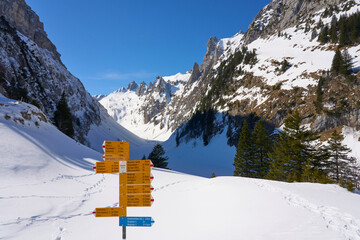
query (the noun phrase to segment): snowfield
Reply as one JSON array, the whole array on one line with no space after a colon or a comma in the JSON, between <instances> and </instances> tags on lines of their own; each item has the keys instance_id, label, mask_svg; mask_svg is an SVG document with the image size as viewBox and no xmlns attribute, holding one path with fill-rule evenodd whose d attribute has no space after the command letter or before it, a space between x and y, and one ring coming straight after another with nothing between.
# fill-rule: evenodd
<instances>
[{"instance_id":1,"label":"snowfield","mask_svg":"<svg viewBox=\"0 0 360 240\"><path fill-rule=\"evenodd\" d=\"M301 239L350 239L355 240L360 239L360 194L349 192L339 186L307 183L289 183L234 177L217 177L211 179L155 168L153 174L155 178L152 184L155 188L153 195L155 202L151 208L128 208L128 216L152 216L156 223L150 228L127 228L127 239L171 240L184 239L196 240L203 239L211 240L226 239L272 239L276 240ZM61 133L48 122L39 122L36 114L22 123L13 119L21 117L21 112L28 111L40 112L34 106L1 98L0 115L0 152L1 156L0 183L0 239L52 239L56 240L85 239L121 239L122 230L118 225L118 218L95 218L91 212L97 207L113 207L118 205L118 176L114 174L95 174L91 169L95 162L101 159L101 154L74 141Z\"/></svg>"}]
</instances>

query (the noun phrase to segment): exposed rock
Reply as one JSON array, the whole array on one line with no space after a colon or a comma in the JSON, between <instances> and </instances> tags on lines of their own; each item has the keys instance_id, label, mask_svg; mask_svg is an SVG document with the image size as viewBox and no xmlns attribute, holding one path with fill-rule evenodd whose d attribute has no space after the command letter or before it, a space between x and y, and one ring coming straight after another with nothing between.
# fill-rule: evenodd
<instances>
[{"instance_id":1,"label":"exposed rock","mask_svg":"<svg viewBox=\"0 0 360 240\"><path fill-rule=\"evenodd\" d=\"M3 95L9 98L20 100L31 103L40 107L43 112L47 115L48 119L52 119L58 103L63 92L65 93L72 115L75 134L75 139L83 143L87 143L86 136L92 124L100 125L100 112L105 111L99 103L87 93L82 83L67 70L55 55L47 50L40 47L33 41L17 31L18 30L11 26L3 15L0 19L0 83ZM19 12L16 21L20 21L20 16L27 17L32 16L29 21L32 19L37 19L32 11L29 16L21 14L23 8L17 7ZM26 18L23 22L27 23ZM4 1L2 7L4 8Z\"/></svg>"},{"instance_id":2,"label":"exposed rock","mask_svg":"<svg viewBox=\"0 0 360 240\"><path fill-rule=\"evenodd\" d=\"M143 80L143 83L142 81L136 90L136 94L139 96L142 96L146 91L147 90L147 86L145 82Z\"/></svg>"},{"instance_id":3,"label":"exposed rock","mask_svg":"<svg viewBox=\"0 0 360 240\"><path fill-rule=\"evenodd\" d=\"M245 35L244 39L247 44L252 42L260 37L264 38L282 31L287 28L295 26L299 23L300 18L306 19L312 14L328 6L333 5L337 5L343 2L345 0L321 0L317 1L311 0L274 0L261 10L256 16L250 25L248 30Z\"/></svg>"},{"instance_id":4,"label":"exposed rock","mask_svg":"<svg viewBox=\"0 0 360 240\"><path fill-rule=\"evenodd\" d=\"M132 91L136 91L136 90L138 87L137 83L133 80L129 83L129 84L126 89Z\"/></svg>"},{"instance_id":5,"label":"exposed rock","mask_svg":"<svg viewBox=\"0 0 360 240\"><path fill-rule=\"evenodd\" d=\"M191 84L198 80L201 75L200 69L198 64L195 61L190 78L188 82L190 83L188 84Z\"/></svg>"},{"instance_id":6,"label":"exposed rock","mask_svg":"<svg viewBox=\"0 0 360 240\"><path fill-rule=\"evenodd\" d=\"M48 38L46 33L42 22L40 22L38 15L26 4L24 0L0 0L0 16L4 16L5 18L10 24L13 27L36 43L40 48L46 49L52 53L54 58L61 63L60 59L60 55L57 51L55 46Z\"/></svg>"}]
</instances>

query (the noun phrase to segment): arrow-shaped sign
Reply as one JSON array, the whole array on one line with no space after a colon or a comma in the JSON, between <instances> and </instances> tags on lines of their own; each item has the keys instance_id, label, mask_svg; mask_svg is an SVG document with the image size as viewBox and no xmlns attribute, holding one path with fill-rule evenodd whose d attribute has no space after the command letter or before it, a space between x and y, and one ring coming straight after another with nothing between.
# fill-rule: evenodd
<instances>
[{"instance_id":1,"label":"arrow-shaped sign","mask_svg":"<svg viewBox=\"0 0 360 240\"><path fill-rule=\"evenodd\" d=\"M151 161L152 160L131 160L127 162L127 172L149 172L154 165L153 164Z\"/></svg>"},{"instance_id":2,"label":"arrow-shaped sign","mask_svg":"<svg viewBox=\"0 0 360 240\"><path fill-rule=\"evenodd\" d=\"M141 184L137 185L120 185L119 192L120 195L135 194L149 194L155 189L149 184Z\"/></svg>"},{"instance_id":3,"label":"arrow-shaped sign","mask_svg":"<svg viewBox=\"0 0 360 240\"><path fill-rule=\"evenodd\" d=\"M114 141L104 141L102 147L104 151L104 155L101 157L105 160L103 161L112 161L129 160L129 144L128 142Z\"/></svg>"},{"instance_id":4,"label":"arrow-shaped sign","mask_svg":"<svg viewBox=\"0 0 360 240\"><path fill-rule=\"evenodd\" d=\"M129 194L125 195L121 195L119 196L120 204L121 206L132 207L151 207L151 206L154 201L154 200L151 195L152 194L140 194L134 195Z\"/></svg>"},{"instance_id":5,"label":"arrow-shaped sign","mask_svg":"<svg viewBox=\"0 0 360 240\"><path fill-rule=\"evenodd\" d=\"M153 217L119 217L119 226L139 227L151 227L154 223L155 221L151 218Z\"/></svg>"},{"instance_id":6,"label":"arrow-shaped sign","mask_svg":"<svg viewBox=\"0 0 360 240\"><path fill-rule=\"evenodd\" d=\"M154 179L153 175L149 172L132 172L130 173L120 173L119 175L120 187L121 185L134 184L150 184L153 179Z\"/></svg>"},{"instance_id":7,"label":"arrow-shaped sign","mask_svg":"<svg viewBox=\"0 0 360 240\"><path fill-rule=\"evenodd\" d=\"M97 174L102 173L119 173L119 162L96 162L96 167L93 167L93 169L95 169Z\"/></svg>"},{"instance_id":8,"label":"arrow-shaped sign","mask_svg":"<svg viewBox=\"0 0 360 240\"><path fill-rule=\"evenodd\" d=\"M96 208L96 210L92 213L95 214L95 217L115 217L126 216L126 207L123 207L119 206L121 207L111 208Z\"/></svg>"}]
</instances>

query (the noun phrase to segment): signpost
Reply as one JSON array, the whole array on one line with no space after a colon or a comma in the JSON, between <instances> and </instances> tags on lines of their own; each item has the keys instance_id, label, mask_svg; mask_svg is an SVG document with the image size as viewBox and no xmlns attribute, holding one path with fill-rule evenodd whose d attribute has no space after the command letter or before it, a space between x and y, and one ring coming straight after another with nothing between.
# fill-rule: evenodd
<instances>
[{"instance_id":1,"label":"signpost","mask_svg":"<svg viewBox=\"0 0 360 240\"><path fill-rule=\"evenodd\" d=\"M151 191L154 189L151 185L152 178L151 169L153 166L151 160L129 160L129 142L111 141L104 141L102 147L104 151L104 155L102 157L105 162L97 162L94 168L97 174L110 173L119 173L119 207L111 208L98 208L93 212L96 217L119 217L119 226L122 226L123 232L123 239L126 239L126 226L149 227L153 226L154 220L150 217L127 217L127 207L150 207L154 200L151 195Z\"/></svg>"}]
</instances>

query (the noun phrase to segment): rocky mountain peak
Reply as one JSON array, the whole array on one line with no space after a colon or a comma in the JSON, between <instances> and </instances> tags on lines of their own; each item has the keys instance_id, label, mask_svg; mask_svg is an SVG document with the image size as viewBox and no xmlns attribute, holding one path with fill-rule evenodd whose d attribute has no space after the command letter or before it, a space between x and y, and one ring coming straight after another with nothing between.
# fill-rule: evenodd
<instances>
[{"instance_id":1,"label":"rocky mountain peak","mask_svg":"<svg viewBox=\"0 0 360 240\"><path fill-rule=\"evenodd\" d=\"M143 83L142 81L136 90L136 94L139 96L142 96L146 91L147 90L147 86L145 82L143 80Z\"/></svg>"},{"instance_id":2,"label":"rocky mountain peak","mask_svg":"<svg viewBox=\"0 0 360 240\"><path fill-rule=\"evenodd\" d=\"M154 82L154 86L152 90L152 92L157 92L161 94L165 94L170 95L170 84L165 81L163 77L157 77L156 81Z\"/></svg>"},{"instance_id":3,"label":"rocky mountain peak","mask_svg":"<svg viewBox=\"0 0 360 240\"><path fill-rule=\"evenodd\" d=\"M133 80L132 80L127 87L127 90L134 91L136 91L138 87L138 84Z\"/></svg>"},{"instance_id":4,"label":"rocky mountain peak","mask_svg":"<svg viewBox=\"0 0 360 240\"><path fill-rule=\"evenodd\" d=\"M193 67L189 81L189 84L191 84L198 80L200 78L201 74L200 69L198 63L195 62Z\"/></svg>"},{"instance_id":5,"label":"rocky mountain peak","mask_svg":"<svg viewBox=\"0 0 360 240\"><path fill-rule=\"evenodd\" d=\"M39 19L38 15L28 6L24 0L0 0L0 16L4 16L11 26L15 28L21 33L29 38L39 46L39 47L47 50L53 54L53 57L61 63L60 56L54 44L49 40L47 35L44 29L44 25Z\"/></svg>"},{"instance_id":6,"label":"rocky mountain peak","mask_svg":"<svg viewBox=\"0 0 360 240\"><path fill-rule=\"evenodd\" d=\"M295 26L298 24L300 19L305 19L317 12L329 6L338 5L347 1L348 0L321 0L317 1L311 0L274 0L262 9L256 16L250 26L244 37L245 43L250 43L254 41L260 37L264 38L278 32L280 32L287 28Z\"/></svg>"},{"instance_id":7,"label":"rocky mountain peak","mask_svg":"<svg viewBox=\"0 0 360 240\"><path fill-rule=\"evenodd\" d=\"M212 59L216 49L217 44L219 41L219 39L215 37L210 37L210 38L207 43L206 48L207 46L207 51L203 59L204 66L205 65L207 65Z\"/></svg>"}]
</instances>

